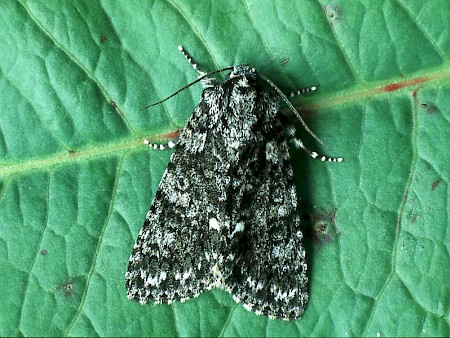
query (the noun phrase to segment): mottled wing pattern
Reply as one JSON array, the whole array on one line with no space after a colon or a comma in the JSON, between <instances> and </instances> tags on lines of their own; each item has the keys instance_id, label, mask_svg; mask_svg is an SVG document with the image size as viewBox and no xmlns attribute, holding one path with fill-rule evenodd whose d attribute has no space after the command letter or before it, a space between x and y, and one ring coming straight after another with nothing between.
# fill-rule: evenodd
<instances>
[{"instance_id":1,"label":"mottled wing pattern","mask_svg":"<svg viewBox=\"0 0 450 338\"><path fill-rule=\"evenodd\" d=\"M254 103L255 114L258 118L260 125L254 134L255 140L242 150L242 154L239 164L235 167L237 179L243 184L235 184L227 211L234 218L229 247L235 255L234 260L226 261L223 269L227 272L226 287L233 295L236 301L241 301L246 309L272 317L295 319L301 316L308 300L305 253L302 243L302 233L300 229L300 219L297 209L297 197L284 129L278 117L277 108L277 99L265 92L259 92Z\"/></svg>"},{"instance_id":2,"label":"mottled wing pattern","mask_svg":"<svg viewBox=\"0 0 450 338\"><path fill-rule=\"evenodd\" d=\"M211 134L208 134L208 126L211 122L200 103L180 135L176 149L172 156L161 181L155 197L139 235L130 258L126 279L128 297L144 304L149 302L168 303L175 301L183 301L196 296L217 284L212 273L213 269L213 261L209 254L211 250L211 240L208 230L208 208L219 208L219 196L221 192L208 183L205 189L205 182L209 182L217 176L214 170L217 161L211 157L204 157L205 151L209 151ZM215 84L214 80L210 79L210 86Z\"/></svg>"},{"instance_id":3,"label":"mottled wing pattern","mask_svg":"<svg viewBox=\"0 0 450 338\"><path fill-rule=\"evenodd\" d=\"M303 312L308 298L305 255L297 210L297 200L289 154L283 127L278 115L278 96L257 86L257 73L253 68L244 65L236 67L224 83L218 83L207 77L203 82L205 88L201 100L180 136L176 150L173 154L131 256L126 281L128 296L142 303L182 301L213 287L224 287L249 310L272 317L299 318Z\"/></svg>"},{"instance_id":4,"label":"mottled wing pattern","mask_svg":"<svg viewBox=\"0 0 450 338\"><path fill-rule=\"evenodd\" d=\"M235 215L236 223L241 223L244 230L240 239L232 245L238 253L235 261L229 262L232 272L226 282L226 286L233 295L236 301L241 301L246 309L254 311L258 314L287 319L295 319L301 316L308 300L305 253L302 243L302 233L300 229L300 219L297 210L297 199L288 152L286 141L281 140L268 139L261 147L255 150L252 158L248 160L243 178L250 177L254 190L252 194L243 194L239 210ZM237 196L242 193L237 190Z\"/></svg>"}]
</instances>

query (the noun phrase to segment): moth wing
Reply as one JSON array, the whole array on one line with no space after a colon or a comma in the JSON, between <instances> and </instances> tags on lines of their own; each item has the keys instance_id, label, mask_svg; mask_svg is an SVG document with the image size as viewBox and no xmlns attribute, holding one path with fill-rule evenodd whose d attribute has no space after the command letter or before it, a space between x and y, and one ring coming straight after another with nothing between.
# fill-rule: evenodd
<instances>
[{"instance_id":1,"label":"moth wing","mask_svg":"<svg viewBox=\"0 0 450 338\"><path fill-rule=\"evenodd\" d=\"M215 286L218 282L212 273L211 240L207 229L209 220L204 209L208 204L216 206L220 203L213 200L204 190L204 183L211 179L208 175L211 171L206 169L211 163L201 160L201 151L194 149L193 145L199 145L198 140L204 139L202 132L192 125L199 118L194 115L203 113L197 107L187 126L180 135L179 142L166 169L153 202L148 213L133 250L126 275L126 285L128 298L138 301L143 304L150 302L163 303L170 303L174 301L183 301L197 296L202 292ZM197 151L198 155L193 155L192 151Z\"/></svg>"},{"instance_id":2,"label":"moth wing","mask_svg":"<svg viewBox=\"0 0 450 338\"><path fill-rule=\"evenodd\" d=\"M231 245L236 251L235 259L226 263L229 270L226 286L236 301L242 302L245 308L260 314L287 319L300 318L308 301L305 251L302 245L302 233L300 229L300 219L297 209L297 198L288 148L283 132L279 130L272 133L272 140L268 134L259 147L255 148L247 159L248 163L239 167L244 169L242 181L251 182L252 186L250 193L243 191L249 187L239 187L235 192L235 201L238 212L235 217L235 224L239 225L234 231L236 235L231 238ZM235 232L239 228L242 232Z\"/></svg>"}]
</instances>

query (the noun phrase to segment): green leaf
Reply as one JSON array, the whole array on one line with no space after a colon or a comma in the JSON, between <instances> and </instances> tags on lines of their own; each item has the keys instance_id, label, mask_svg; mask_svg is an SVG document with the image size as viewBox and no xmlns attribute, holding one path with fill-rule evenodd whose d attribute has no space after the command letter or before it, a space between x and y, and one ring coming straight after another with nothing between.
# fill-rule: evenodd
<instances>
[{"instance_id":1,"label":"green leaf","mask_svg":"<svg viewBox=\"0 0 450 338\"><path fill-rule=\"evenodd\" d=\"M363 336L450 336L449 186L450 104L450 2L443 0L427 1L309 0L287 1L252 0L202 1L110 1L4 0L0 2L0 246L0 335L55 336L65 335L138 336L196 335L211 336ZM312 160L301 151L291 150L303 212L311 220L304 230L310 280L310 301L302 320L285 322L247 312L223 290L213 290L183 304L142 306L126 299L124 276L133 245L171 153L150 150L141 142L145 137L157 142L171 139L184 125L200 96L201 85L193 86L165 103L141 112L141 107L156 102L197 78L195 73L176 49L181 43L204 69L213 70L241 63L251 64L287 92L312 85L320 85L320 91L293 101L311 128L329 147L320 151L346 158L342 164L327 164ZM313 149L320 148L309 135L302 133L305 142Z\"/></svg>"}]
</instances>

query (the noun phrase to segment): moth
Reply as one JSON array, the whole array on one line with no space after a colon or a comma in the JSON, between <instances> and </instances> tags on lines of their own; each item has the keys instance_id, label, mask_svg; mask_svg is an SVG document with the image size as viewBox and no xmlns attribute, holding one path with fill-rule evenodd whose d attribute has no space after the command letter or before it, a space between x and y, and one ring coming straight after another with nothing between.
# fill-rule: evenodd
<instances>
[{"instance_id":1,"label":"moth","mask_svg":"<svg viewBox=\"0 0 450 338\"><path fill-rule=\"evenodd\" d=\"M288 142L304 149L311 157L330 162L341 162L343 158L329 158L307 149L295 135L296 130L278 110L281 100L288 105L308 130L300 116L277 86L254 68L247 65L226 68L207 74L200 69L180 46L180 50L200 76L194 83L201 81L204 89L199 103L179 136L177 143L169 142L168 146L175 148L133 249L125 279L128 298L144 304L182 302L213 288L222 288L231 293L236 302L241 302L246 309L270 318L297 319L303 314L308 298L305 252L302 241L296 191L288 147ZM225 71L231 71L224 82L220 82L211 75ZM145 141L150 147L163 149L165 145L157 145ZM298 92L302 93L316 89L309 88Z\"/></svg>"}]
</instances>

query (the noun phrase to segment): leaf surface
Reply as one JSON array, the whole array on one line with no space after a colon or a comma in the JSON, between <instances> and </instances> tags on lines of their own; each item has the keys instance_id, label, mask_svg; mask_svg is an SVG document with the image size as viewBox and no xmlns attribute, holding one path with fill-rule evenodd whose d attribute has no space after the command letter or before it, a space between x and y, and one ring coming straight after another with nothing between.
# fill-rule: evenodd
<instances>
[{"instance_id":1,"label":"leaf surface","mask_svg":"<svg viewBox=\"0 0 450 338\"><path fill-rule=\"evenodd\" d=\"M233 0L229 1L81 1L7 0L0 2L0 251L0 335L40 336L175 336L362 336L450 336L450 305L449 214L450 134L450 4L444 0L427 1L312 1ZM304 230L310 280L310 301L302 320L287 322L267 319L246 311L223 290L213 290L183 304L142 306L126 299L124 276L133 245L171 154L150 150L142 142L143 138L163 142L174 138L189 117L201 94L201 85L194 86L161 105L142 111L141 107L156 102L196 79L196 74L176 49L181 43L204 69L209 71L248 62L271 79L285 92L317 84L321 90L292 100L312 130L329 146L324 148L303 132L306 145L331 155L346 157L343 164L325 164L311 159L299 150L291 150L302 212L308 220Z\"/></svg>"}]
</instances>

